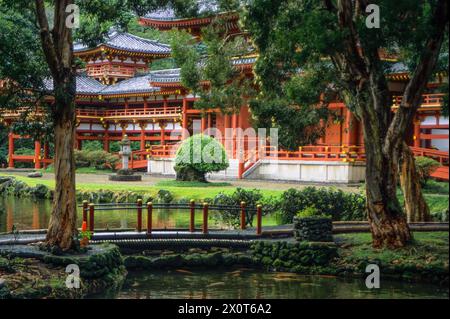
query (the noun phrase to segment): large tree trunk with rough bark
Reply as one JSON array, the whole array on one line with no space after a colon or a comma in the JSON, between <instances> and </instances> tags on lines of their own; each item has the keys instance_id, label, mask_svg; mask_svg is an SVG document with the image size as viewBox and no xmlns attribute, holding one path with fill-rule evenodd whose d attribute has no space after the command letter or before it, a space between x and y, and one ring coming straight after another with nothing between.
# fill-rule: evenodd
<instances>
[{"instance_id":1,"label":"large tree trunk with rough bark","mask_svg":"<svg viewBox=\"0 0 450 319\"><path fill-rule=\"evenodd\" d=\"M404 204L408 222L417 222L430 221L430 211L423 195L419 177L415 165L414 155L406 143L403 143L403 150L399 165L400 175L400 182L404 197L405 202Z\"/></svg>"},{"instance_id":2,"label":"large tree trunk with rough bark","mask_svg":"<svg viewBox=\"0 0 450 319\"><path fill-rule=\"evenodd\" d=\"M68 74L66 82L62 84L59 88L55 90L56 94L54 121L55 149L54 163L55 177L55 189L52 213L50 220L47 236L47 245L52 246L57 246L64 250L72 248L74 243L76 232L77 234L76 223L77 216L76 211L75 176L74 148L75 124L75 105L74 101L75 91L75 82L72 74Z\"/></svg>"},{"instance_id":3,"label":"large tree trunk with rough bark","mask_svg":"<svg viewBox=\"0 0 450 319\"><path fill-rule=\"evenodd\" d=\"M375 137L378 136L379 130L374 130L374 126L380 127L373 123L370 130L364 129L366 160L366 202L369 225L372 233L372 243L373 247L378 248L384 247L393 248L403 247L411 241L412 237L405 215L396 195L398 170L397 164L395 156L387 156L383 152L380 144L380 140Z\"/></svg>"},{"instance_id":4,"label":"large tree trunk with rough bark","mask_svg":"<svg viewBox=\"0 0 450 319\"><path fill-rule=\"evenodd\" d=\"M54 247L64 250L68 250L74 247L77 233L76 224L75 168L74 157L75 115L75 106L76 86L75 73L73 65L73 54L72 31L67 25L67 15L66 8L73 3L73 0L66 0L56 1L54 5L54 18L53 29L50 30L45 9L44 0L35 0L37 20L39 24L42 46L53 80L53 91L55 101L51 108L55 139L55 155L54 159L55 179L55 190L52 214L50 220L46 241L47 246Z\"/></svg>"}]
</instances>

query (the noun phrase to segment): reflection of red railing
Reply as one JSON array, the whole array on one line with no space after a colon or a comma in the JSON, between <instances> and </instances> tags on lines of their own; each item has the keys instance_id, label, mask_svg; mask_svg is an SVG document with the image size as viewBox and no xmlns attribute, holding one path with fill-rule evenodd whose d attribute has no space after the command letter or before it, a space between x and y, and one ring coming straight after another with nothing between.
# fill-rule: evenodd
<instances>
[{"instance_id":1,"label":"reflection of red railing","mask_svg":"<svg viewBox=\"0 0 450 319\"><path fill-rule=\"evenodd\" d=\"M436 93L432 94L426 94L422 95L421 107L425 107L442 106L443 104L443 100L444 94L440 93ZM402 96L394 96L393 101L393 106L397 108L400 104L402 100Z\"/></svg>"}]
</instances>

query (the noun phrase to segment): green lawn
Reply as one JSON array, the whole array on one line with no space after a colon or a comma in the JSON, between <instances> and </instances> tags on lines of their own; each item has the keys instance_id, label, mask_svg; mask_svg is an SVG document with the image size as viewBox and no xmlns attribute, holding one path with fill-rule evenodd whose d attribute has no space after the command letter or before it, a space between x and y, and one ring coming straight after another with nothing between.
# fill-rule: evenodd
<instances>
[{"instance_id":1,"label":"green lawn","mask_svg":"<svg viewBox=\"0 0 450 319\"><path fill-rule=\"evenodd\" d=\"M164 189L170 191L173 195L175 199L185 198L189 199L200 200L208 198L212 198L221 192L228 194L230 194L234 192L236 188L230 184L226 183L191 184L184 185L182 182L176 182L172 180L165 181L162 181L156 185L150 186L127 184L128 185L111 183L87 183L79 182L75 185L78 191L96 191L100 190L121 191L130 191L139 193L143 193L156 196L159 190ZM53 190L55 184L53 180L50 180L31 178L24 176L4 173L0 173L0 176L13 176L18 180L22 181L31 187L42 184ZM265 197L273 196L278 197L284 192L280 190L270 190L262 189L261 192ZM173 185L171 186L162 186L164 185Z\"/></svg>"}]
</instances>

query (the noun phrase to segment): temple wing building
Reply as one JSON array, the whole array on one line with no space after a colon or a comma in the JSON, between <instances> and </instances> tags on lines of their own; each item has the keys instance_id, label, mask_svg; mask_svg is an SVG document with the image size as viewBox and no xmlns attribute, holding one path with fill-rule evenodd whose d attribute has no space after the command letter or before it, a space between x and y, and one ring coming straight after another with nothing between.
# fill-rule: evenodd
<instances>
[{"instance_id":1,"label":"temple wing building","mask_svg":"<svg viewBox=\"0 0 450 319\"><path fill-rule=\"evenodd\" d=\"M100 140L105 151L110 151L110 143L120 141L126 133L135 147L130 165L135 169L147 169L150 173L174 175L172 162L178 143L194 130L194 123L198 123L202 132L209 133L212 127L222 132L221 138L231 159L229 169L216 175L223 178L249 178L341 183L359 182L364 179L364 144L361 125L340 100L329 105L344 121L324 123L326 130L324 136L313 145L302 146L295 152L288 152L269 145L256 151L249 148L247 142L240 144L235 134L228 138L224 132L229 127L233 133L238 128L246 129L251 127L250 122L251 112L246 104L233 114L224 114L212 105L207 111L194 108L195 97L181 83L180 69L171 69L151 71L149 67L153 61L171 56L170 45L120 32L112 32L104 42L94 47L74 44L74 54L85 63L84 69L79 70L76 82L77 128L75 146L82 150L84 141ZM448 180L448 118L442 117L443 94L437 93L436 88L446 79L447 74L435 76L436 81L429 84L409 135L409 142L415 154L433 157L444 165L434 176ZM154 16L140 18L140 24L163 30L175 28L186 30L196 37L200 38L200 30L211 23L215 17L180 19L166 15ZM14 139L28 138L9 133L9 167L13 168L18 161L33 162L36 169L51 163L48 147L35 140L35 155L14 155ZM394 61L389 72L389 88L393 95L392 110L396 111L409 76L407 69L401 62ZM247 76L252 77L256 55L235 58L230 63ZM221 17L226 23L227 36L239 35L238 14L225 12ZM17 119L22 113L18 110L1 113L2 121L8 125ZM52 81L46 81L47 90L52 91Z\"/></svg>"}]
</instances>

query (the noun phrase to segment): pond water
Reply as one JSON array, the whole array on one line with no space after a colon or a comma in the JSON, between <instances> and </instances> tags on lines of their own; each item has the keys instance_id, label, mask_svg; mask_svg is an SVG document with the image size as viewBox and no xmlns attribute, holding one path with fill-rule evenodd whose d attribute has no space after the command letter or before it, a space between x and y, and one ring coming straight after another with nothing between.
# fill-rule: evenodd
<instances>
[{"instance_id":1,"label":"pond water","mask_svg":"<svg viewBox=\"0 0 450 319\"><path fill-rule=\"evenodd\" d=\"M360 299L385 298L389 299L414 298L449 298L448 288L425 284L417 284L389 281L381 279L381 289L367 289L363 279L346 279L329 276L309 276L287 273L271 273L245 269L237 270L213 271L197 270L190 273L172 271L130 272L120 292L113 295L101 296L94 296L94 298L147 299L168 299L172 298L189 299L221 298L242 299L338 299Z\"/></svg>"},{"instance_id":2,"label":"pond water","mask_svg":"<svg viewBox=\"0 0 450 319\"><path fill-rule=\"evenodd\" d=\"M51 212L51 201L47 200L35 200L28 198L19 198L11 196L0 197L0 232L12 231L13 225L19 230L41 229L47 228ZM95 215L95 228L135 228L137 223L137 219L136 209L125 211L124 210L98 211ZM190 215L188 210L178 210L154 209L152 219L153 228L165 229L182 228L188 228ZM223 228L227 226L221 223L216 217L220 212L210 211L209 222L209 228ZM276 216L263 216L263 226L275 225L280 224ZM196 213L195 223L196 227L200 228L202 224L202 214L199 209ZM82 210L78 207L78 223L81 227ZM144 209L143 218L143 225L146 225L146 214Z\"/></svg>"}]
</instances>

